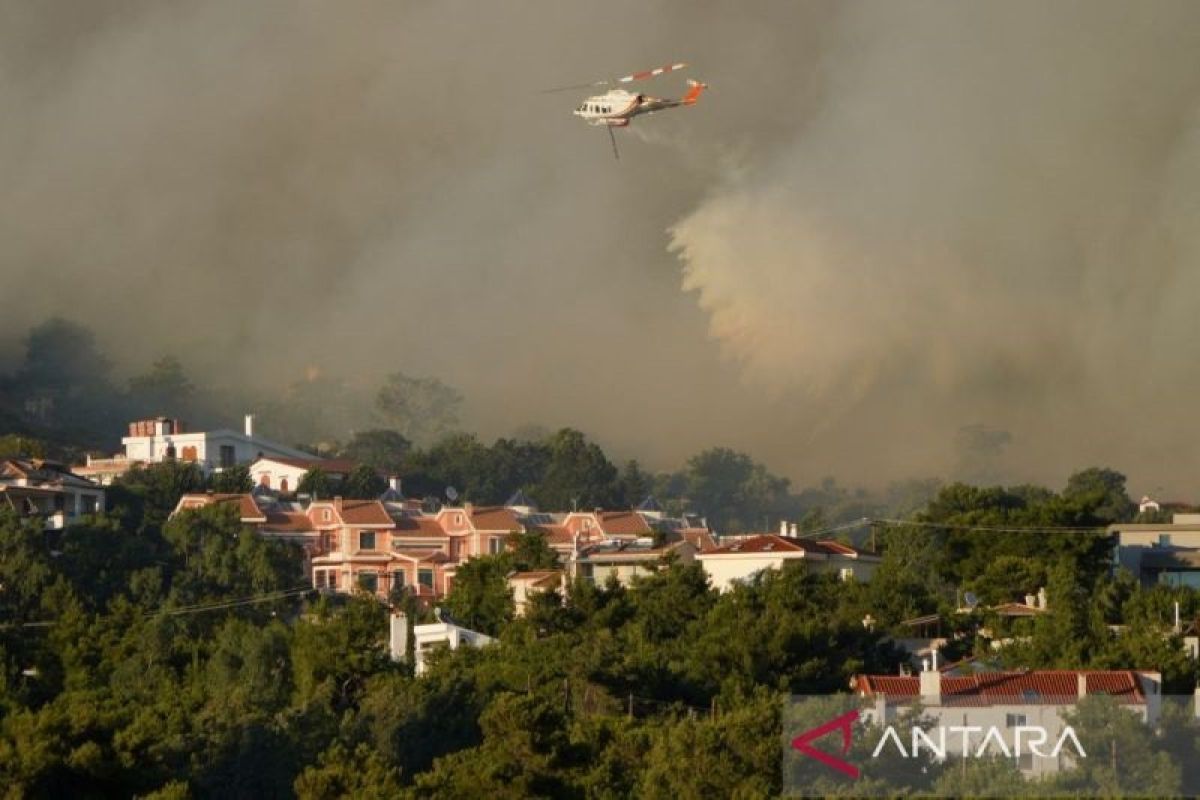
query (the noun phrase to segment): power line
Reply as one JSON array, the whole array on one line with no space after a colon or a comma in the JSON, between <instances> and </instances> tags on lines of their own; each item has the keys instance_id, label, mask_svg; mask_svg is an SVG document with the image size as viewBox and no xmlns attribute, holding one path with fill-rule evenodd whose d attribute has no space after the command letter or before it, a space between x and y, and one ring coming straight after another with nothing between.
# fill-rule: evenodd
<instances>
[{"instance_id":1,"label":"power line","mask_svg":"<svg viewBox=\"0 0 1200 800\"><path fill-rule=\"evenodd\" d=\"M148 619L161 616L179 616L221 610L297 597L313 591L309 586L298 586L292 588L239 598L198 603L172 608L161 607L141 614L140 619ZM11 624L0 624L0 629L19 627L23 628L48 627L58 624L56 620Z\"/></svg>"},{"instance_id":2,"label":"power line","mask_svg":"<svg viewBox=\"0 0 1200 800\"><path fill-rule=\"evenodd\" d=\"M876 524L960 530L1021 533L1026 532L1102 532L1107 531L1107 527L1061 526L1044 525L1028 526L994 526L902 520L883 518L869 520L870 524Z\"/></svg>"}]
</instances>

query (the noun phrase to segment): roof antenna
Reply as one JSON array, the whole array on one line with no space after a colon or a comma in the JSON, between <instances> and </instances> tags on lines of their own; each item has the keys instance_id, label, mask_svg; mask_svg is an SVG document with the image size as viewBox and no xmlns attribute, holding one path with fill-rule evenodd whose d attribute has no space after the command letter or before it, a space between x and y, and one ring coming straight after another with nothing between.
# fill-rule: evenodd
<instances>
[{"instance_id":1,"label":"roof antenna","mask_svg":"<svg viewBox=\"0 0 1200 800\"><path fill-rule=\"evenodd\" d=\"M615 136L613 132L613 127L610 125L606 125L607 130L609 134L612 145L615 160L619 160L619 154L617 144L615 140Z\"/></svg>"}]
</instances>

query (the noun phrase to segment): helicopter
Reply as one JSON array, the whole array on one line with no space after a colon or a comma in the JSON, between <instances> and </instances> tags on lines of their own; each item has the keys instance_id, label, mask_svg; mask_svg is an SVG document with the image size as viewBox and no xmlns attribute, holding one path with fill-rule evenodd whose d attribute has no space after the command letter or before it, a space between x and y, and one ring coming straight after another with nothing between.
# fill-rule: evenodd
<instances>
[{"instance_id":1,"label":"helicopter","mask_svg":"<svg viewBox=\"0 0 1200 800\"><path fill-rule=\"evenodd\" d=\"M654 97L641 92L633 93L622 87L611 88L605 93L588 97L572 112L590 125L606 127L609 133L615 159L619 159L619 153L613 131L616 127L627 128L635 117L668 109L695 105L708 85L702 82L688 79L689 90L679 99ZM677 63L635 73L615 79L555 88L546 91L553 92L592 87L609 86L650 79L688 67L687 63Z\"/></svg>"}]
</instances>

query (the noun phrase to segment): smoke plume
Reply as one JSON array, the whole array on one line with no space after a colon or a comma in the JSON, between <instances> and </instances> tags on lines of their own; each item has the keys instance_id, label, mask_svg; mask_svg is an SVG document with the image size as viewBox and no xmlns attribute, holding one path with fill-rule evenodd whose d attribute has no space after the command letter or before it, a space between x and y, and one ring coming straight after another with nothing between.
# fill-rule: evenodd
<instances>
[{"instance_id":1,"label":"smoke plume","mask_svg":"<svg viewBox=\"0 0 1200 800\"><path fill-rule=\"evenodd\" d=\"M1196 292L1200 8L1193 3L755 3L719 8L672 0L658 2L469 4L356 0L348 3L125 0L86 5L0 1L0 242L0 357L15 358L20 333L52 313L89 324L126 373L174 352L205 385L286 386L314 368L371 389L392 371L436 375L464 391L468 425L497 436L526 423L581 426L614 452L666 467L705 445L734 445L802 481L833 473L855 482L953 471L957 431L975 425L1008 432L1006 475L1059 481L1068 469L1097 461L1129 470L1138 485L1189 488L1182 474L1200 462L1187 436L1197 343L1190 305ZM614 162L605 135L569 115L584 94L539 94L541 88L614 75L683 58L712 87L698 106L641 119ZM673 97L681 80L646 88Z\"/></svg>"}]
</instances>

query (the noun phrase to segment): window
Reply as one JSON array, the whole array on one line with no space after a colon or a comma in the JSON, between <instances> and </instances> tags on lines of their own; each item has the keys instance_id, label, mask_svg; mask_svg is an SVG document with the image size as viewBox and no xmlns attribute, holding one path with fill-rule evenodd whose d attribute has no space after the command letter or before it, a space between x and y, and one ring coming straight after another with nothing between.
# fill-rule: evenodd
<instances>
[{"instance_id":1,"label":"window","mask_svg":"<svg viewBox=\"0 0 1200 800\"><path fill-rule=\"evenodd\" d=\"M326 572L323 570L316 570L314 573L314 586L317 588L324 588L326 585Z\"/></svg>"},{"instance_id":2,"label":"window","mask_svg":"<svg viewBox=\"0 0 1200 800\"><path fill-rule=\"evenodd\" d=\"M197 452L197 448L192 445L182 447L182 460L189 462L194 462L198 460Z\"/></svg>"},{"instance_id":3,"label":"window","mask_svg":"<svg viewBox=\"0 0 1200 800\"><path fill-rule=\"evenodd\" d=\"M844 582L853 581L855 578L854 570L852 568L844 567L839 569L839 579Z\"/></svg>"},{"instance_id":4,"label":"window","mask_svg":"<svg viewBox=\"0 0 1200 800\"><path fill-rule=\"evenodd\" d=\"M1019 769L1022 771L1029 772L1033 770L1033 753L1023 752L1019 758Z\"/></svg>"},{"instance_id":5,"label":"window","mask_svg":"<svg viewBox=\"0 0 1200 800\"><path fill-rule=\"evenodd\" d=\"M434 587L434 570L422 568L418 570L418 582L419 586L432 590Z\"/></svg>"},{"instance_id":6,"label":"window","mask_svg":"<svg viewBox=\"0 0 1200 800\"><path fill-rule=\"evenodd\" d=\"M235 448L231 445L221 445L219 450L220 468L225 469L235 466Z\"/></svg>"},{"instance_id":7,"label":"window","mask_svg":"<svg viewBox=\"0 0 1200 800\"><path fill-rule=\"evenodd\" d=\"M491 537L489 540L489 545L488 550L489 554L494 555L504 552L505 548L505 543L503 538L497 537Z\"/></svg>"},{"instance_id":8,"label":"window","mask_svg":"<svg viewBox=\"0 0 1200 800\"><path fill-rule=\"evenodd\" d=\"M358 577L358 586L364 590L372 593L376 593L378 589L378 575L375 573L360 573Z\"/></svg>"},{"instance_id":9,"label":"window","mask_svg":"<svg viewBox=\"0 0 1200 800\"><path fill-rule=\"evenodd\" d=\"M393 590L405 588L407 582L405 570L396 570L392 572L392 578L391 587Z\"/></svg>"},{"instance_id":10,"label":"window","mask_svg":"<svg viewBox=\"0 0 1200 800\"><path fill-rule=\"evenodd\" d=\"M1164 534L1159 534L1157 543L1159 547L1171 547L1171 534L1162 533Z\"/></svg>"},{"instance_id":11,"label":"window","mask_svg":"<svg viewBox=\"0 0 1200 800\"><path fill-rule=\"evenodd\" d=\"M326 522L331 521L332 517L332 512L328 509L322 509L322 520Z\"/></svg>"},{"instance_id":12,"label":"window","mask_svg":"<svg viewBox=\"0 0 1200 800\"><path fill-rule=\"evenodd\" d=\"M1014 714L1010 713L1006 715L1006 726L1010 728L1026 726L1027 724L1027 717L1023 714Z\"/></svg>"},{"instance_id":13,"label":"window","mask_svg":"<svg viewBox=\"0 0 1200 800\"><path fill-rule=\"evenodd\" d=\"M374 550L376 546L376 533L373 531L359 531L359 550Z\"/></svg>"},{"instance_id":14,"label":"window","mask_svg":"<svg viewBox=\"0 0 1200 800\"><path fill-rule=\"evenodd\" d=\"M280 492L285 494L289 492L289 483L287 478L283 477L280 481ZM328 512L325 513L328 515ZM325 517L328 519L328 516Z\"/></svg>"}]
</instances>

